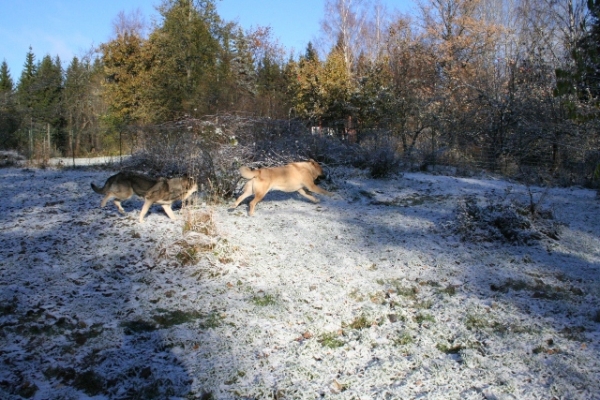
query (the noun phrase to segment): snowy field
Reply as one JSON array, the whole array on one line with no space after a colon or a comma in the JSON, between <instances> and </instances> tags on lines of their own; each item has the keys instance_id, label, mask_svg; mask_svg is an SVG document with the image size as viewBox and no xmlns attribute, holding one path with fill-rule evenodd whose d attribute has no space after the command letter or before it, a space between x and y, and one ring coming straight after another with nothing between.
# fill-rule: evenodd
<instances>
[{"instance_id":1,"label":"snowy field","mask_svg":"<svg viewBox=\"0 0 600 400\"><path fill-rule=\"evenodd\" d=\"M493 179L472 179L411 173L385 180L371 180L358 170L334 169L331 181L320 184L336 194L316 205L295 194L271 193L258 205L255 217L246 216L247 203L230 212L226 204L207 206L200 200L176 212L183 218L172 222L156 205L141 225L136 219L143 201L135 198L123 204L129 216L120 216L112 203L100 209L101 196L92 191L89 183L103 184L113 171L94 169L0 169L0 361L0 399L145 399L186 398L223 399L600 399L600 203L593 190L555 188L546 193L542 205L551 210L560 229L560 240L545 238L521 245L498 240L461 241L456 226L458 204L468 195L500 202L530 201L527 187ZM543 188L533 188L534 199L543 196Z\"/></svg>"}]
</instances>

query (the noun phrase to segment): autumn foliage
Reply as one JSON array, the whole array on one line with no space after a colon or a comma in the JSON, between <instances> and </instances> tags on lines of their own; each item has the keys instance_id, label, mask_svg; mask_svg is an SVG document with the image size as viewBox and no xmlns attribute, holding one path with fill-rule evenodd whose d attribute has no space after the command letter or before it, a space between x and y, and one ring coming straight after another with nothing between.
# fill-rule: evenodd
<instances>
[{"instance_id":1,"label":"autumn foliage","mask_svg":"<svg viewBox=\"0 0 600 400\"><path fill-rule=\"evenodd\" d=\"M245 31L235 23L221 20L213 0L164 0L158 8L161 17L149 28L137 14L117 16L113 38L63 70L59 59L45 59L38 64L30 48L21 76L15 84L5 64L0 70L0 146L32 155L41 148L48 155L83 155L148 150L148 135L168 123L172 139L176 141L176 121L212 121L239 119L227 133L232 141L264 150L266 144L292 143L286 135L309 137L314 134L339 148L355 147L354 152L344 152L347 162L379 168L378 176L398 167L432 169L451 166L455 172L486 170L515 176L532 175L562 183L588 182L599 161L597 103L598 86L593 72L598 64L596 3L552 3L530 0L515 3L502 0L426 0L409 16L388 11L381 3L353 0L327 0L320 38L299 54L286 52L268 26ZM287 121L288 130L265 121ZM367 155L387 160L383 168ZM257 135L268 140L246 140Z\"/></svg>"}]
</instances>

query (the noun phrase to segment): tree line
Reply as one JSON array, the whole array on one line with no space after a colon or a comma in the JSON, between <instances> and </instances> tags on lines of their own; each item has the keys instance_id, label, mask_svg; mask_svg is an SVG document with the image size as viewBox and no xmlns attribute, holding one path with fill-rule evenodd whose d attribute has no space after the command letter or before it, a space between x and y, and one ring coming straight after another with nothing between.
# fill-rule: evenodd
<instances>
[{"instance_id":1,"label":"tree line","mask_svg":"<svg viewBox=\"0 0 600 400\"><path fill-rule=\"evenodd\" d=\"M29 48L22 73L15 83L5 62L0 65L0 147L35 153L79 156L117 151L124 127L156 125L185 118L201 118L206 115L233 114L273 119L297 119L314 133L334 135L351 143L390 138L385 143L404 156L418 158L421 164L436 162L462 162L496 170L542 165L548 172L581 170L586 173L598 163L598 121L600 18L599 0L422 0L411 16L389 11L381 2L362 0L326 0L320 35L300 54L286 53L268 26L245 30L236 24L220 19L213 0L164 0L157 8L160 18L148 29L137 14L119 14L114 24L114 37L83 58L74 58L64 70L60 59L44 56L40 62Z\"/></svg>"}]
</instances>

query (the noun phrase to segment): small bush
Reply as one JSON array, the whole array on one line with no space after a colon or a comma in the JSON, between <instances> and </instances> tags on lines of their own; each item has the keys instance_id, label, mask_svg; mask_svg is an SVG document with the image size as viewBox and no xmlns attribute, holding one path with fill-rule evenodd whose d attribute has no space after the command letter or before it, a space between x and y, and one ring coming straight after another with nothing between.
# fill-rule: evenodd
<instances>
[{"instance_id":1,"label":"small bush","mask_svg":"<svg viewBox=\"0 0 600 400\"><path fill-rule=\"evenodd\" d=\"M401 159L398 154L397 149L398 145L396 140L387 136L377 136L364 140L361 144L361 156L355 166L366 168L370 171L370 175L374 178L385 178L398 173L401 167Z\"/></svg>"},{"instance_id":2,"label":"small bush","mask_svg":"<svg viewBox=\"0 0 600 400\"><path fill-rule=\"evenodd\" d=\"M487 199L486 204L482 204L473 196L466 196L458 205L454 213L454 221L449 221L448 225L456 233L460 235L463 241L476 242L485 242L502 241L514 244L531 244L544 238L559 239L560 225L554 221L552 212L534 207L535 213L531 212L532 207L529 205L525 206L513 201L506 201L502 199Z\"/></svg>"},{"instance_id":3,"label":"small bush","mask_svg":"<svg viewBox=\"0 0 600 400\"><path fill-rule=\"evenodd\" d=\"M25 161L25 157L24 157L15 151L0 151L0 167L10 167L17 166L21 164Z\"/></svg>"}]
</instances>

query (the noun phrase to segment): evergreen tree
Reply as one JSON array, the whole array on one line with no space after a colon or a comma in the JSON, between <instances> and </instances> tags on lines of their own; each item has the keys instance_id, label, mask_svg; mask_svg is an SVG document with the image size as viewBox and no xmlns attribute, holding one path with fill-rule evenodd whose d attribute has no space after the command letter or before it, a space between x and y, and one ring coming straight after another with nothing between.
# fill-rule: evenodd
<instances>
[{"instance_id":1,"label":"evergreen tree","mask_svg":"<svg viewBox=\"0 0 600 400\"><path fill-rule=\"evenodd\" d=\"M12 93L14 85L8 66L5 59L0 66L0 93L4 94L8 93Z\"/></svg>"},{"instance_id":2,"label":"evergreen tree","mask_svg":"<svg viewBox=\"0 0 600 400\"><path fill-rule=\"evenodd\" d=\"M318 54L312 43L313 42L309 42L306 49L305 53L304 58L309 61L313 61L318 60Z\"/></svg>"},{"instance_id":3,"label":"evergreen tree","mask_svg":"<svg viewBox=\"0 0 600 400\"><path fill-rule=\"evenodd\" d=\"M213 1L198 1L194 4L193 0L165 0L158 9L162 17L162 22L150 35L145 55L149 63L149 68L144 87L144 106L149 120L162 121L176 118L180 116L208 112L218 105L219 91L218 57L221 49L216 35L219 31L220 20L215 11Z\"/></svg>"},{"instance_id":4,"label":"evergreen tree","mask_svg":"<svg viewBox=\"0 0 600 400\"><path fill-rule=\"evenodd\" d=\"M53 59L47 54L38 65L33 85L34 107L34 113L39 123L44 124L43 129L45 136L44 140L46 155L50 156L49 151L56 148L63 150L65 143L65 134L63 130L65 123L62 111L63 73L61 62L58 56Z\"/></svg>"},{"instance_id":5,"label":"evergreen tree","mask_svg":"<svg viewBox=\"0 0 600 400\"><path fill-rule=\"evenodd\" d=\"M16 134L19 124L19 117L17 114L14 104L14 95L13 97L14 84L6 61L3 61L0 67L0 148L9 149L15 149L19 147L19 142Z\"/></svg>"},{"instance_id":6,"label":"evergreen tree","mask_svg":"<svg viewBox=\"0 0 600 400\"><path fill-rule=\"evenodd\" d=\"M355 108L351 103L351 99L353 92L353 82L348 70L343 52L341 47L336 47L328 56L324 64L319 80L323 94L323 100L325 108L322 118L330 126L337 126L339 131L343 131L344 123L355 113Z\"/></svg>"},{"instance_id":7,"label":"evergreen tree","mask_svg":"<svg viewBox=\"0 0 600 400\"><path fill-rule=\"evenodd\" d=\"M396 111L393 107L397 100L392 90L393 88L392 78L387 64L384 59L369 62L362 54L357 61L357 88L353 92L351 101L352 107L352 116L357 120L361 121L361 127L378 127L382 122L390 117Z\"/></svg>"},{"instance_id":8,"label":"evergreen tree","mask_svg":"<svg viewBox=\"0 0 600 400\"><path fill-rule=\"evenodd\" d=\"M37 72L37 68L35 62L35 56L30 46L28 53L26 55L26 60L17 87L17 100L20 108L26 112L30 116L32 116L33 102L34 102L32 89L33 82Z\"/></svg>"},{"instance_id":9,"label":"evergreen tree","mask_svg":"<svg viewBox=\"0 0 600 400\"><path fill-rule=\"evenodd\" d=\"M104 69L103 96L108 108L105 118L109 126L118 126L124 123L131 123L145 118L141 109L141 101L147 63L144 57L142 48L145 42L137 32L125 30L119 34L111 41L100 46L102 65Z\"/></svg>"},{"instance_id":10,"label":"evergreen tree","mask_svg":"<svg viewBox=\"0 0 600 400\"><path fill-rule=\"evenodd\" d=\"M247 37L244 34L241 29L238 29L234 37L233 49L234 51L234 57L232 61L232 71L235 75L236 82L239 88L251 94L256 94L256 78L255 61L251 52Z\"/></svg>"},{"instance_id":11,"label":"evergreen tree","mask_svg":"<svg viewBox=\"0 0 600 400\"><path fill-rule=\"evenodd\" d=\"M86 101L90 95L89 82L90 77L89 66L84 63L80 62L78 58L74 57L66 70L63 97L63 104L66 122L68 129L68 143L66 147L71 154L78 154L80 145L82 132L85 126L89 125L89 121L93 121L95 117L88 112L89 101Z\"/></svg>"},{"instance_id":12,"label":"evergreen tree","mask_svg":"<svg viewBox=\"0 0 600 400\"><path fill-rule=\"evenodd\" d=\"M60 59L57 56L54 61L48 54L42 60L37 69L34 79L34 90L36 115L43 121L50 124L54 127L58 127L61 123L61 97L63 89L62 77L63 73Z\"/></svg>"},{"instance_id":13,"label":"evergreen tree","mask_svg":"<svg viewBox=\"0 0 600 400\"><path fill-rule=\"evenodd\" d=\"M274 60L266 54L258 64L257 79L258 95L261 100L259 106L263 106L260 114L274 118L288 118L290 105L286 95L287 80L285 72L281 65Z\"/></svg>"},{"instance_id":14,"label":"evergreen tree","mask_svg":"<svg viewBox=\"0 0 600 400\"><path fill-rule=\"evenodd\" d=\"M27 147L27 153L31 156L34 150L34 127L35 115L34 102L35 102L33 85L37 71L37 67L35 61L35 56L30 46L26 57L23 69L17 85L16 94L16 106L22 117L21 121L23 137L22 145Z\"/></svg>"},{"instance_id":15,"label":"evergreen tree","mask_svg":"<svg viewBox=\"0 0 600 400\"><path fill-rule=\"evenodd\" d=\"M294 76L289 81L289 90L294 106L295 113L300 117L310 120L312 123L321 124L323 116L325 112L325 104L324 93L321 86L320 77L322 70L322 66L316 52L312 51L312 44L309 43L306 53L306 57L301 57L297 64L291 64Z\"/></svg>"}]
</instances>

